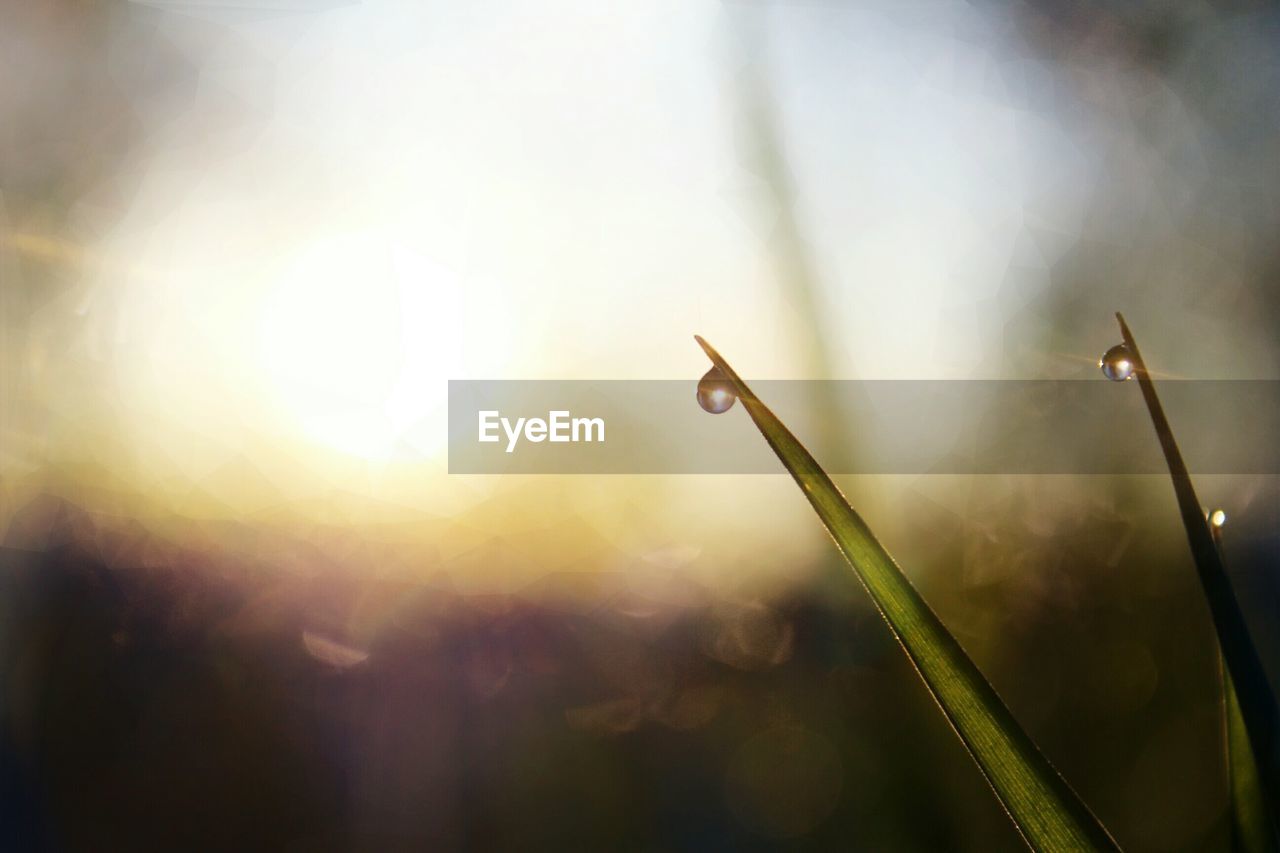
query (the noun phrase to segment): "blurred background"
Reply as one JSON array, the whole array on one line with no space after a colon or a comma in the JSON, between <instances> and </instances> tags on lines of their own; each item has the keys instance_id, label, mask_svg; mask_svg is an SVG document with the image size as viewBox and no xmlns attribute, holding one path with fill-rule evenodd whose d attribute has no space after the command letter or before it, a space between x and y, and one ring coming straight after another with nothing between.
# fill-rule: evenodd
<instances>
[{"instance_id":1,"label":"blurred background","mask_svg":"<svg viewBox=\"0 0 1280 853\"><path fill-rule=\"evenodd\" d=\"M1112 312L1124 311L1157 377L1279 379L1280 9L1251 2L448 3L312 0L0 3L0 770L0 847L18 850L265 849L1018 850L1019 838L788 477L461 477L445 472L447 379L689 379L690 395L708 364L690 336L704 334L749 378L1100 379L1096 358L1119 339ZM1159 477L843 477L840 485L1052 760L1128 850L1220 850L1228 845L1215 644L1168 481ZM1276 674L1280 497L1274 477L1199 477L1200 498L1227 511L1226 557L1265 660ZM814 439L856 448L858 423L838 422Z\"/></svg>"}]
</instances>

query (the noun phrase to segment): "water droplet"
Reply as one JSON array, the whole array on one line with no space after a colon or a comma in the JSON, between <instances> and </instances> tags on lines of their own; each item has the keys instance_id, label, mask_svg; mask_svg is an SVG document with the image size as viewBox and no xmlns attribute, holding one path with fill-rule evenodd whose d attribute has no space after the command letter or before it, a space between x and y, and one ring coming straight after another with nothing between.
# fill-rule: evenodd
<instances>
[{"instance_id":1,"label":"water droplet","mask_svg":"<svg viewBox=\"0 0 1280 853\"><path fill-rule=\"evenodd\" d=\"M712 367L700 380L697 387L697 399L700 406L706 411L713 414L718 414L728 411L733 405L737 398L732 384L724 374L719 367Z\"/></svg>"},{"instance_id":2,"label":"water droplet","mask_svg":"<svg viewBox=\"0 0 1280 853\"><path fill-rule=\"evenodd\" d=\"M1122 343L1108 349L1099 362L1099 366L1106 378L1113 381L1123 381L1129 379L1134 373L1135 367L1126 344Z\"/></svg>"},{"instance_id":3,"label":"water droplet","mask_svg":"<svg viewBox=\"0 0 1280 853\"><path fill-rule=\"evenodd\" d=\"M1219 508L1211 511L1208 515L1208 520L1211 526L1216 528L1220 528L1227 522L1227 515L1224 510Z\"/></svg>"}]
</instances>

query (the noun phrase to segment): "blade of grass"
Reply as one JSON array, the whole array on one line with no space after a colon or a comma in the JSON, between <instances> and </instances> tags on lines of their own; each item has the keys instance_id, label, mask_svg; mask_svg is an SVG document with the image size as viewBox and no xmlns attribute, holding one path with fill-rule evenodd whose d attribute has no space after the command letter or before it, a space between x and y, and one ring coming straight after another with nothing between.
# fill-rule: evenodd
<instances>
[{"instance_id":1,"label":"blade of grass","mask_svg":"<svg viewBox=\"0 0 1280 853\"><path fill-rule=\"evenodd\" d=\"M1220 680L1223 698L1224 751L1228 785L1231 849L1240 853L1274 853L1277 849L1277 837L1268 815L1247 729L1239 705L1239 700L1225 663L1220 652L1218 656ZM1210 528L1215 547L1224 563L1220 524L1211 524Z\"/></svg>"},{"instance_id":2,"label":"blade of grass","mask_svg":"<svg viewBox=\"0 0 1280 853\"><path fill-rule=\"evenodd\" d=\"M1262 788L1248 733L1230 674L1220 656L1222 682L1227 772L1229 787L1229 804L1233 850L1245 853L1274 853L1277 849L1276 837L1267 811Z\"/></svg>"},{"instance_id":3,"label":"blade of grass","mask_svg":"<svg viewBox=\"0 0 1280 853\"><path fill-rule=\"evenodd\" d=\"M737 102L742 124L740 155L743 166L759 177L772 203L769 218L760 222L768 236L765 242L781 296L791 308L793 337L801 355L803 375L816 380L832 379L835 360L828 331L831 310L823 304L820 272L811 243L806 239L799 215L797 194L787 155L775 100L763 60L765 54L756 29L743 26L734 41L742 48L741 69L737 75ZM825 382L808 383L810 407L823 414L816 419L815 434L810 442L841 464L856 447L846 427L844 401L840 395L831 395Z\"/></svg>"},{"instance_id":4,"label":"blade of grass","mask_svg":"<svg viewBox=\"0 0 1280 853\"><path fill-rule=\"evenodd\" d=\"M797 215L797 200L790 169L787 164L770 86L759 67L758 48L747 55L739 75L739 103L746 130L742 155L744 164L760 177L773 203L773 218L767 243L780 287L795 313L796 340L802 351L805 375L814 379L830 379L833 360L825 330L831 316L821 302L819 276L811 247L804 237Z\"/></svg>"},{"instance_id":5,"label":"blade of grass","mask_svg":"<svg viewBox=\"0 0 1280 853\"><path fill-rule=\"evenodd\" d=\"M1253 643L1201 505L1144 361L1128 326L1121 313L1116 316L1169 470L1175 494L1201 584L1207 599L1230 681L1252 750L1263 799L1273 826L1280 809L1280 716L1260 658Z\"/></svg>"},{"instance_id":6,"label":"blade of grass","mask_svg":"<svg viewBox=\"0 0 1280 853\"><path fill-rule=\"evenodd\" d=\"M1118 850L1116 843L1029 737L954 637L947 630L814 458L705 340L696 338L710 359L732 382L741 401L767 442L804 493L906 653L1027 844L1039 851L1092 850Z\"/></svg>"}]
</instances>

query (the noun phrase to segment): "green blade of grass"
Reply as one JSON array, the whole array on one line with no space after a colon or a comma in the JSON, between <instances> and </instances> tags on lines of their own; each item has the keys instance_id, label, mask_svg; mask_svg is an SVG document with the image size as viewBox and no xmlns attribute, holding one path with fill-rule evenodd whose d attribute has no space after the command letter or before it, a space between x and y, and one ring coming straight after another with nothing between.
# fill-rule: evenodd
<instances>
[{"instance_id":1,"label":"green blade of grass","mask_svg":"<svg viewBox=\"0 0 1280 853\"><path fill-rule=\"evenodd\" d=\"M814 458L705 340L696 338L708 356L733 384L742 403L772 449L799 486L868 593L1027 844L1036 851L1118 850L1116 843L1029 737L967 654L926 603Z\"/></svg>"},{"instance_id":2,"label":"green blade of grass","mask_svg":"<svg viewBox=\"0 0 1280 853\"><path fill-rule=\"evenodd\" d=\"M1240 733L1251 746L1256 772L1253 776L1260 791L1259 797L1267 806L1267 821L1273 826L1280 807L1280 715L1260 658L1250 636L1204 512L1140 351L1123 316L1117 312L1116 317L1165 458L1199 578L1208 603L1225 663L1225 673L1232 687L1228 700L1233 696L1244 724ZM1243 775L1240 783L1250 784Z\"/></svg>"},{"instance_id":3,"label":"green blade of grass","mask_svg":"<svg viewBox=\"0 0 1280 853\"><path fill-rule=\"evenodd\" d=\"M1277 849L1277 837L1268 814L1247 728L1240 709L1239 700L1225 663L1220 652L1218 658L1220 682L1223 697L1222 708L1225 765L1227 771L1231 848L1238 853L1275 853ZM1220 525L1209 525L1214 544L1225 567Z\"/></svg>"},{"instance_id":4,"label":"green blade of grass","mask_svg":"<svg viewBox=\"0 0 1280 853\"><path fill-rule=\"evenodd\" d=\"M1277 849L1276 838L1268 815L1251 743L1230 674L1220 656L1222 682L1226 764L1229 789L1229 804L1233 850L1243 853L1274 853Z\"/></svg>"}]
</instances>

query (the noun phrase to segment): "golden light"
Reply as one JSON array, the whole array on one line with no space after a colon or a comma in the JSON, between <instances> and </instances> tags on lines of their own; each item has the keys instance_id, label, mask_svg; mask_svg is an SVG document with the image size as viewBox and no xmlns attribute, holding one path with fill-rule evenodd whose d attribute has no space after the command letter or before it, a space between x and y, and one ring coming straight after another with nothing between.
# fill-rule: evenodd
<instances>
[{"instance_id":1,"label":"golden light","mask_svg":"<svg viewBox=\"0 0 1280 853\"><path fill-rule=\"evenodd\" d=\"M375 235L345 235L310 243L287 261L257 310L256 324L257 359L274 409L310 440L328 448L367 459L383 460L399 456L419 456L438 450L443 437L428 429L428 417L443 410L447 380L461 350L463 329L459 319L455 283L445 271Z\"/></svg>"}]
</instances>

